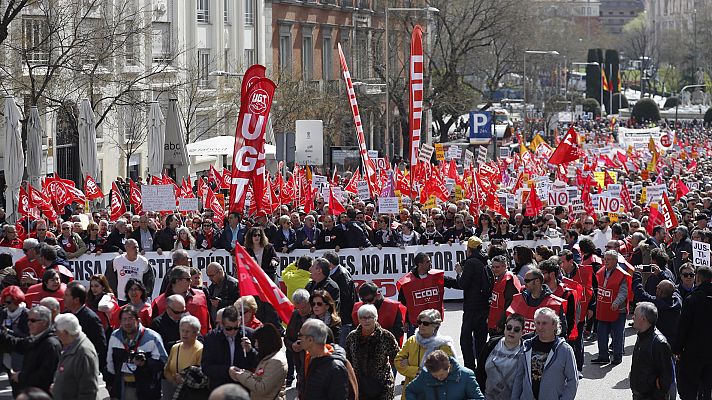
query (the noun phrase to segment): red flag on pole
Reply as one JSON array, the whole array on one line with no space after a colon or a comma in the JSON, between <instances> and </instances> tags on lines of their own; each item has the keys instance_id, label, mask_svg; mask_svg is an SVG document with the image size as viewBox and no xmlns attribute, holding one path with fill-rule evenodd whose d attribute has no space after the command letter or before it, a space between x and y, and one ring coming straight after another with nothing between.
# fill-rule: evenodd
<instances>
[{"instance_id":1,"label":"red flag on pole","mask_svg":"<svg viewBox=\"0 0 712 400\"><path fill-rule=\"evenodd\" d=\"M215 184L216 189L220 189L222 185L222 177L212 164L210 166L208 181L209 183L212 182Z\"/></svg>"},{"instance_id":2,"label":"red flag on pole","mask_svg":"<svg viewBox=\"0 0 712 400\"><path fill-rule=\"evenodd\" d=\"M536 217L543 208L543 204L537 195L535 187L532 187L526 204L525 216Z\"/></svg>"},{"instance_id":3,"label":"red flag on pole","mask_svg":"<svg viewBox=\"0 0 712 400\"><path fill-rule=\"evenodd\" d=\"M549 164L556 165L574 161L579 159L579 155L577 145L578 142L577 135L572 125L569 129L563 139L556 148L548 161Z\"/></svg>"},{"instance_id":4,"label":"red flag on pole","mask_svg":"<svg viewBox=\"0 0 712 400\"><path fill-rule=\"evenodd\" d=\"M223 208L220 204L212 189L208 188L205 200L204 208L212 210L214 214L213 220L217 223L221 225L223 223L225 216L225 212Z\"/></svg>"},{"instance_id":5,"label":"red flag on pole","mask_svg":"<svg viewBox=\"0 0 712 400\"><path fill-rule=\"evenodd\" d=\"M132 179L129 179L130 187L129 199L134 211L132 212L135 214L140 214L142 211L142 194L140 189Z\"/></svg>"},{"instance_id":6,"label":"red flag on pole","mask_svg":"<svg viewBox=\"0 0 712 400\"><path fill-rule=\"evenodd\" d=\"M241 295L251 294L259 296L262 301L271 304L283 322L288 323L294 310L294 307L286 296L279 288L265 273L257 264L256 262L239 243L236 243L235 254L235 260L239 278L239 286Z\"/></svg>"},{"instance_id":7,"label":"red flag on pole","mask_svg":"<svg viewBox=\"0 0 712 400\"><path fill-rule=\"evenodd\" d=\"M664 221L664 225L666 230L670 230L670 229L678 226L678 222L674 213L673 208L666 194L663 193L661 202L658 205L658 210L662 216Z\"/></svg>"},{"instance_id":8,"label":"red flag on pole","mask_svg":"<svg viewBox=\"0 0 712 400\"><path fill-rule=\"evenodd\" d=\"M110 220L115 221L119 219L126 211L126 207L124 202L121 196L117 185L115 181L112 183L112 187L110 203Z\"/></svg>"},{"instance_id":9,"label":"red flag on pole","mask_svg":"<svg viewBox=\"0 0 712 400\"><path fill-rule=\"evenodd\" d=\"M229 189L231 184L232 179L230 170L228 169L223 169L222 174L222 180L221 187L218 189Z\"/></svg>"},{"instance_id":10,"label":"red flag on pole","mask_svg":"<svg viewBox=\"0 0 712 400\"><path fill-rule=\"evenodd\" d=\"M84 187L85 189L86 197L88 200L92 200L103 199L104 195L101 190L90 175L87 175L85 181Z\"/></svg>"},{"instance_id":11,"label":"red flag on pole","mask_svg":"<svg viewBox=\"0 0 712 400\"><path fill-rule=\"evenodd\" d=\"M423 101L424 75L424 60L422 42L422 30L419 25L415 25L412 32L411 39L410 68L409 99L410 121L409 125L410 131L410 164L411 168L417 164L418 160L418 152L420 144L422 125Z\"/></svg>"},{"instance_id":12,"label":"red flag on pole","mask_svg":"<svg viewBox=\"0 0 712 400\"><path fill-rule=\"evenodd\" d=\"M339 215L342 213L346 212L346 210L333 193L333 189L330 185L329 190L329 195L328 204L329 210L331 215Z\"/></svg>"},{"instance_id":13,"label":"red flag on pole","mask_svg":"<svg viewBox=\"0 0 712 400\"><path fill-rule=\"evenodd\" d=\"M47 197L42 191L37 190L32 186L28 184L28 194L30 202L36 207L38 207L47 218L51 221L57 223L58 214Z\"/></svg>"}]
</instances>

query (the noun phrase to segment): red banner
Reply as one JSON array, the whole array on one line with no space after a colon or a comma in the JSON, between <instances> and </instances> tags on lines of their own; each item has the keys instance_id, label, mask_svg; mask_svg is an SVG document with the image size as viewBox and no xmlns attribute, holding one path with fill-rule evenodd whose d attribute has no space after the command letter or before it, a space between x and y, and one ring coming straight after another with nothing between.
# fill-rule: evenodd
<instances>
[{"instance_id":1,"label":"red banner","mask_svg":"<svg viewBox=\"0 0 712 400\"><path fill-rule=\"evenodd\" d=\"M116 182L112 182L112 187L110 205L110 220L115 221L119 219L126 211L126 207L120 193Z\"/></svg>"},{"instance_id":2,"label":"red banner","mask_svg":"<svg viewBox=\"0 0 712 400\"><path fill-rule=\"evenodd\" d=\"M266 78L256 78L253 84L249 87L247 95L243 100L236 130L232 167L232 183L230 189L230 212L237 212L242 213L248 187L251 181L254 189L259 189L262 193L262 188L259 182L263 182L264 176L264 168L258 168L258 158L264 157L265 131L274 93L276 86L272 81Z\"/></svg>"},{"instance_id":3,"label":"red banner","mask_svg":"<svg viewBox=\"0 0 712 400\"><path fill-rule=\"evenodd\" d=\"M339 56L350 104L352 109L357 136L360 154L362 163L366 172L365 176L368 183L369 191L371 197L378 193L376 181L377 180L375 164L368 156L363 129L355 92L346 61L346 60L339 42L338 47Z\"/></svg>"},{"instance_id":4,"label":"red banner","mask_svg":"<svg viewBox=\"0 0 712 400\"><path fill-rule=\"evenodd\" d=\"M415 25L411 38L410 73L409 97L410 115L410 137L411 141L410 146L410 164L411 168L417 164L418 160L418 151L420 145L422 126L424 75L424 60L422 42L422 30L419 25Z\"/></svg>"},{"instance_id":5,"label":"red banner","mask_svg":"<svg viewBox=\"0 0 712 400\"><path fill-rule=\"evenodd\" d=\"M133 180L129 179L130 185L130 190L129 199L132 206L134 210L134 214L140 214L142 211L142 195L140 189Z\"/></svg>"},{"instance_id":6,"label":"red banner","mask_svg":"<svg viewBox=\"0 0 712 400\"><path fill-rule=\"evenodd\" d=\"M105 196L101 190L90 175L87 175L85 181L84 189L86 194L86 198L89 200L94 200L101 199Z\"/></svg>"}]
</instances>

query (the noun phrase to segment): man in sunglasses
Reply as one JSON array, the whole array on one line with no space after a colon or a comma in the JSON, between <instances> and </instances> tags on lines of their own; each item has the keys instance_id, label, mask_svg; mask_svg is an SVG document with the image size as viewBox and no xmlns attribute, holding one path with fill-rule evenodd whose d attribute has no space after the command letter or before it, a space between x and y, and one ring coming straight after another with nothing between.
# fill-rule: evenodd
<instances>
[{"instance_id":1,"label":"man in sunglasses","mask_svg":"<svg viewBox=\"0 0 712 400\"><path fill-rule=\"evenodd\" d=\"M236 307L228 306L223 310L222 321L222 327L214 329L205 336L201 365L204 372L209 378L209 389L212 390L223 384L232 382L229 375L230 368L235 367L247 370L253 370L257 365L257 352L250 344L250 338L254 332L252 329L240 326L240 316Z\"/></svg>"},{"instance_id":2,"label":"man in sunglasses","mask_svg":"<svg viewBox=\"0 0 712 400\"><path fill-rule=\"evenodd\" d=\"M528 270L524 277L524 282L525 290L513 297L511 305L507 310L507 316L516 313L520 314L525 318L524 335L535 332L536 328L534 315L537 309L547 307L555 311L559 316L561 323L561 328L562 336L566 335L567 327L565 312L566 306L566 300L554 295L552 291L548 286L544 284L544 276L541 270L535 267Z\"/></svg>"},{"instance_id":3,"label":"man in sunglasses","mask_svg":"<svg viewBox=\"0 0 712 400\"><path fill-rule=\"evenodd\" d=\"M353 321L358 321L357 314L359 308L365 304L371 304L375 306L378 312L378 322L381 327L391 332L401 345L403 340L404 332L404 321L406 310L402 304L384 297L379 291L378 286L374 283L368 282L361 285L358 291L358 296L362 300L354 304L351 316Z\"/></svg>"},{"instance_id":4,"label":"man in sunglasses","mask_svg":"<svg viewBox=\"0 0 712 400\"><path fill-rule=\"evenodd\" d=\"M210 328L210 316L207 299L203 291L198 289L193 289L190 284L191 278L190 268L181 265L172 268L168 277L170 284L166 291L152 301L152 315L161 315L167 310L168 306L167 298L172 295L178 295L183 297L185 301L185 307L187 311L198 319L201 325L200 331L201 335L206 335Z\"/></svg>"}]
</instances>

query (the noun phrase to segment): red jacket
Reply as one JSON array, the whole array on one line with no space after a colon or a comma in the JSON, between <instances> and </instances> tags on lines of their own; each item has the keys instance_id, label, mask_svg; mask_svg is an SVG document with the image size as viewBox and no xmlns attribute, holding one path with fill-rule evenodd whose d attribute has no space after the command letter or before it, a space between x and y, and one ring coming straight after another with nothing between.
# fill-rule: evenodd
<instances>
[{"instance_id":1,"label":"red jacket","mask_svg":"<svg viewBox=\"0 0 712 400\"><path fill-rule=\"evenodd\" d=\"M208 333L211 327L207 303L207 300L203 292L200 290L189 289L188 295L184 296L186 304L186 311L197 318L201 324L201 333L204 337ZM161 315L166 309L167 297L166 293L160 294L160 296L153 300L152 306L153 310L153 315Z\"/></svg>"}]
</instances>

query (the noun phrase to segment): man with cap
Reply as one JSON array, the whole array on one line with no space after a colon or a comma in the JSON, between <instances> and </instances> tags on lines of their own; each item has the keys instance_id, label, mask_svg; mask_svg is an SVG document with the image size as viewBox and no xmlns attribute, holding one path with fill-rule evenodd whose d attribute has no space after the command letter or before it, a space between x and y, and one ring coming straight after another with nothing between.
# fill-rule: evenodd
<instances>
[{"instance_id":1,"label":"man with cap","mask_svg":"<svg viewBox=\"0 0 712 400\"><path fill-rule=\"evenodd\" d=\"M696 228L699 229L703 229L701 230L707 229L709 218L707 214L700 212L695 218L696 224Z\"/></svg>"},{"instance_id":2,"label":"man with cap","mask_svg":"<svg viewBox=\"0 0 712 400\"><path fill-rule=\"evenodd\" d=\"M480 238L473 236L468 239L466 249L466 258L462 264L456 263L455 268L457 275L457 282L464 295L463 309L464 313L461 328L460 343L466 368L475 369L476 356L486 343L488 331L487 323L490 307L489 301L492 293L493 283L493 276L491 271L482 260L481 249L482 242Z\"/></svg>"}]
</instances>

